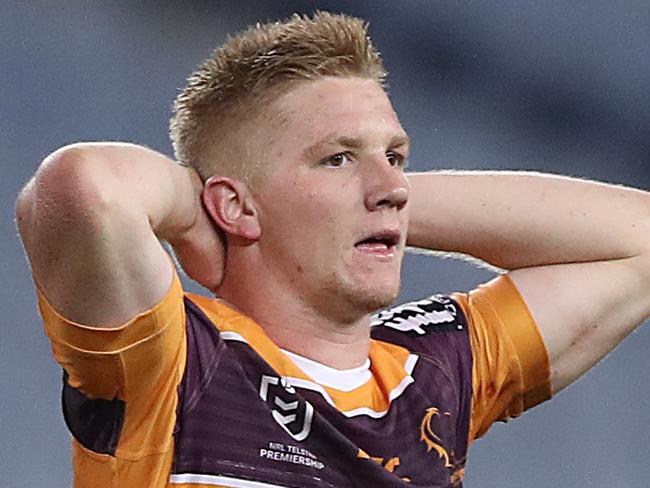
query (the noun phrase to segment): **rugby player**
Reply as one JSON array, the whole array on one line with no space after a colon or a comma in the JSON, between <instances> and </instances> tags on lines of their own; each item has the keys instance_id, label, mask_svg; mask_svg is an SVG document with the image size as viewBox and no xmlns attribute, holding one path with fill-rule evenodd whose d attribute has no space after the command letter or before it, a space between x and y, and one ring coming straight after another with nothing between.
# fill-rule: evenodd
<instances>
[{"instance_id":1,"label":"rugby player","mask_svg":"<svg viewBox=\"0 0 650 488\"><path fill-rule=\"evenodd\" d=\"M200 66L176 101L171 130L177 161L138 145L115 143L79 143L61 148L46 158L17 200L17 222L38 290L39 305L54 356L63 369L63 414L72 434L74 478L76 487L375 487L461 486L468 446L495 422L519 415L574 382L650 315L650 196L645 191L557 176L511 172L457 172L405 173L410 142L383 87L385 71L361 20L323 12L254 27L228 41ZM422 300L390 308L399 293L402 256L405 245L470 256L504 270L495 279L467 293L436 295L425 289ZM210 297L184 293L173 262L160 241L168 241L187 274L215 294Z\"/></svg>"}]
</instances>

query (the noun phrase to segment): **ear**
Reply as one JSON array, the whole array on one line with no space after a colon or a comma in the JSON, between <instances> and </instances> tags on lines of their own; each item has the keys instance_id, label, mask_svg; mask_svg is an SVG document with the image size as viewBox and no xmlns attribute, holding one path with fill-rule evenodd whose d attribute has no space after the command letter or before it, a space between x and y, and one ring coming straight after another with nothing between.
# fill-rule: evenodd
<instances>
[{"instance_id":1,"label":"ear","mask_svg":"<svg viewBox=\"0 0 650 488\"><path fill-rule=\"evenodd\" d=\"M243 238L247 240L255 241L259 239L261 232L256 206L250 190L243 182L215 174L206 181L202 195L203 202L207 211L216 225L230 236Z\"/></svg>"}]
</instances>

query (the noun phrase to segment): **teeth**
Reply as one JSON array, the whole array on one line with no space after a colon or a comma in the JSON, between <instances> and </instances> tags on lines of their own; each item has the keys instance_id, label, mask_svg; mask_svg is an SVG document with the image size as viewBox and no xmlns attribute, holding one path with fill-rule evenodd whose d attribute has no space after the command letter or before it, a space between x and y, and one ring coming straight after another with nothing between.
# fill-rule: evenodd
<instances>
[{"instance_id":1,"label":"teeth","mask_svg":"<svg viewBox=\"0 0 650 488\"><path fill-rule=\"evenodd\" d=\"M383 239L376 239L370 238L362 241L357 244L359 246L380 246L389 247L394 244L390 241Z\"/></svg>"},{"instance_id":2,"label":"teeth","mask_svg":"<svg viewBox=\"0 0 650 488\"><path fill-rule=\"evenodd\" d=\"M390 246L383 242L374 241L372 242L364 242L359 244L358 247L360 247L368 249L388 249L389 247Z\"/></svg>"}]
</instances>

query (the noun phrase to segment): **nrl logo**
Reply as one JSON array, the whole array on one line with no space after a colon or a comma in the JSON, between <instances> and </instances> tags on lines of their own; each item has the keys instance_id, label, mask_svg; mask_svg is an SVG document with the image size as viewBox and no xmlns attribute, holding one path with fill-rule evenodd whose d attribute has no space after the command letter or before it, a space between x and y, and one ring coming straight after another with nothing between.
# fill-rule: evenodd
<instances>
[{"instance_id":1,"label":"nrl logo","mask_svg":"<svg viewBox=\"0 0 650 488\"><path fill-rule=\"evenodd\" d=\"M261 398L272 407L272 415L276 422L294 439L299 442L305 440L310 433L313 415L313 406L308 402L297 398L295 389L287 383L285 379L266 375L262 375L259 394Z\"/></svg>"}]
</instances>

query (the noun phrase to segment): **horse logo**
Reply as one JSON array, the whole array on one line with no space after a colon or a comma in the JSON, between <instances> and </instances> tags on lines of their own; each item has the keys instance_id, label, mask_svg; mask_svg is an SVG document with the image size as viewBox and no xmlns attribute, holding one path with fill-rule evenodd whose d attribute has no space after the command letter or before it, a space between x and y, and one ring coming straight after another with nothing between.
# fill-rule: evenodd
<instances>
[{"instance_id":1,"label":"horse logo","mask_svg":"<svg viewBox=\"0 0 650 488\"><path fill-rule=\"evenodd\" d=\"M437 452L439 459L443 459L447 468L453 467L450 461L449 455L446 449L441 445L442 440L434 431L432 425L433 418L441 415L439 409L435 407L428 407L421 422L420 429L420 440L426 444L427 448L427 452L434 450ZM444 412L442 415L450 416L450 412Z\"/></svg>"}]
</instances>

